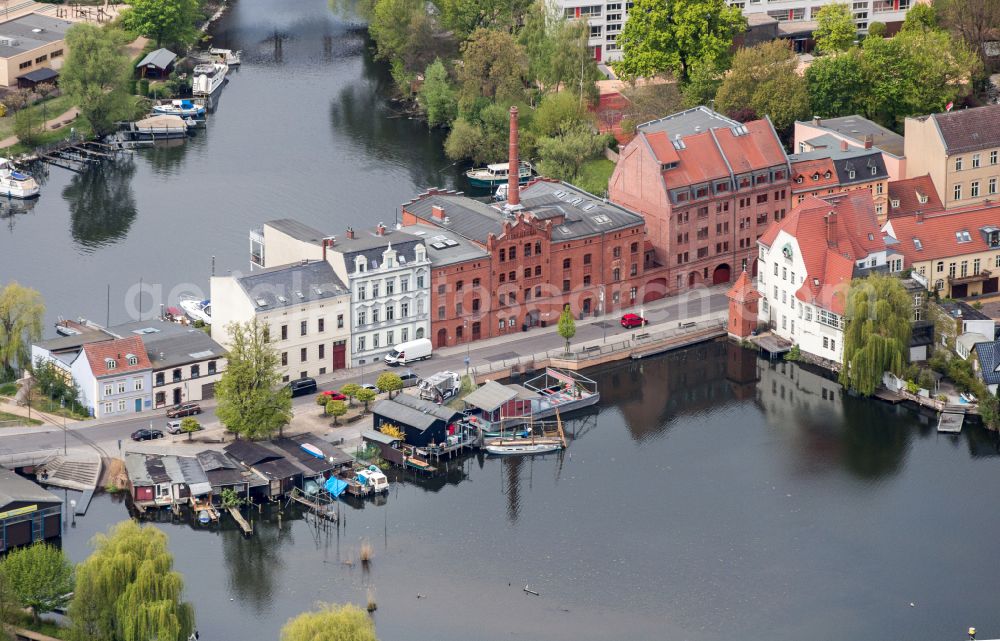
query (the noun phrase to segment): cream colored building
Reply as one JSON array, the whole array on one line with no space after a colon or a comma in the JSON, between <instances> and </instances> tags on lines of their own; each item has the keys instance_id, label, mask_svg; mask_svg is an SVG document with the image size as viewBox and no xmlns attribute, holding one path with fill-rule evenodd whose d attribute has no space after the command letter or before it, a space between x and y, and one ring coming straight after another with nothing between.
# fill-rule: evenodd
<instances>
[{"instance_id":1,"label":"cream colored building","mask_svg":"<svg viewBox=\"0 0 1000 641\"><path fill-rule=\"evenodd\" d=\"M67 53L64 40L65 34L72 22L36 14L28 14L0 24L0 82L5 86L13 86L17 84L17 78L42 68L48 68L58 71L61 67Z\"/></svg>"},{"instance_id":2,"label":"cream colored building","mask_svg":"<svg viewBox=\"0 0 1000 641\"><path fill-rule=\"evenodd\" d=\"M996 201L1000 193L1000 104L905 119L905 148L907 178L929 174L946 209L984 203L988 200Z\"/></svg>"},{"instance_id":3,"label":"cream colored building","mask_svg":"<svg viewBox=\"0 0 1000 641\"><path fill-rule=\"evenodd\" d=\"M283 380L321 376L346 367L350 362L350 296L347 289L326 261L302 261L292 264L259 270L244 276L212 277L211 294L213 314L212 338L227 348L232 344L228 326L234 322L245 322L256 318L268 328L270 343L279 354Z\"/></svg>"}]
</instances>

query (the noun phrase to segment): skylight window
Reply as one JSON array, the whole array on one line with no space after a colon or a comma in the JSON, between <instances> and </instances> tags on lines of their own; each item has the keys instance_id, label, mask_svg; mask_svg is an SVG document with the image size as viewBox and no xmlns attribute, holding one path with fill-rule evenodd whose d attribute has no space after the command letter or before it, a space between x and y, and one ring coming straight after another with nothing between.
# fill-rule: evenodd
<instances>
[{"instance_id":1,"label":"skylight window","mask_svg":"<svg viewBox=\"0 0 1000 641\"><path fill-rule=\"evenodd\" d=\"M923 249L922 244L922 243L919 238L913 238L913 243L915 247L918 251Z\"/></svg>"},{"instance_id":2,"label":"skylight window","mask_svg":"<svg viewBox=\"0 0 1000 641\"><path fill-rule=\"evenodd\" d=\"M599 214L591 217L594 223L601 225L605 224L609 224L613 221L607 215Z\"/></svg>"},{"instance_id":3,"label":"skylight window","mask_svg":"<svg viewBox=\"0 0 1000 641\"><path fill-rule=\"evenodd\" d=\"M968 230L963 230L955 232L956 239L958 243L966 243L971 242L971 236Z\"/></svg>"}]
</instances>

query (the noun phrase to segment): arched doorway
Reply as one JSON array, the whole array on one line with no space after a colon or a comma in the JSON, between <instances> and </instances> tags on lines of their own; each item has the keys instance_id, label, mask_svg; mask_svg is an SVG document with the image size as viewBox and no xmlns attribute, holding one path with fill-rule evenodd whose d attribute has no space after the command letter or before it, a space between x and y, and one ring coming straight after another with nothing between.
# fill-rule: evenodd
<instances>
[{"instance_id":1,"label":"arched doorway","mask_svg":"<svg viewBox=\"0 0 1000 641\"><path fill-rule=\"evenodd\" d=\"M643 303L649 302L661 299L666 295L667 287L667 282L666 278L658 278L648 282L644 288L642 300Z\"/></svg>"},{"instance_id":2,"label":"arched doorway","mask_svg":"<svg viewBox=\"0 0 1000 641\"><path fill-rule=\"evenodd\" d=\"M424 328L422 327L418 327L415 333L415 338L418 339L424 338L425 334Z\"/></svg>"},{"instance_id":3,"label":"arched doorway","mask_svg":"<svg viewBox=\"0 0 1000 641\"><path fill-rule=\"evenodd\" d=\"M447 344L447 331L444 327L437 332L437 336L436 345L439 348L445 347Z\"/></svg>"},{"instance_id":4,"label":"arched doorway","mask_svg":"<svg viewBox=\"0 0 1000 641\"><path fill-rule=\"evenodd\" d=\"M697 271L693 271L689 273L688 280L688 286L691 287L695 286L699 277L699 273Z\"/></svg>"},{"instance_id":5,"label":"arched doorway","mask_svg":"<svg viewBox=\"0 0 1000 641\"><path fill-rule=\"evenodd\" d=\"M731 269L729 265L724 263L717 266L713 272L712 277L712 284L714 285L726 283L730 282L731 278Z\"/></svg>"}]
</instances>

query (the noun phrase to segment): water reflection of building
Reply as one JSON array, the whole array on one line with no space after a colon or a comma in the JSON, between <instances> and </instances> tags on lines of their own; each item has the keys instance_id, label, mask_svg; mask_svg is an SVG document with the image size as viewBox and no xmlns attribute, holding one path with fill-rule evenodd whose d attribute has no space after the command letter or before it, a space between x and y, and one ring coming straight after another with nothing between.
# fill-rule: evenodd
<instances>
[{"instance_id":1,"label":"water reflection of building","mask_svg":"<svg viewBox=\"0 0 1000 641\"><path fill-rule=\"evenodd\" d=\"M840 398L841 385L792 362L757 359L756 367L759 379L757 387L757 399L769 416L781 419L801 419L803 415L823 414L824 420L834 424L843 421L843 408Z\"/></svg>"}]
</instances>

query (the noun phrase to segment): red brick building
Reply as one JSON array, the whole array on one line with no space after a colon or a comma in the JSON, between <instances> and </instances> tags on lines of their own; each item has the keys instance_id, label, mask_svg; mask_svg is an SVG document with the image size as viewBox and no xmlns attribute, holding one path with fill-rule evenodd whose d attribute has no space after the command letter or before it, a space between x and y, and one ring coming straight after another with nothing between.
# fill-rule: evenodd
<instances>
[{"instance_id":1,"label":"red brick building","mask_svg":"<svg viewBox=\"0 0 1000 641\"><path fill-rule=\"evenodd\" d=\"M769 120L738 123L702 106L638 126L636 137L623 149L609 184L610 200L644 215L656 263L664 265L664 281L670 294L703 284L727 283L744 269L756 275L756 241L772 222L780 220L792 206L789 161Z\"/></svg>"},{"instance_id":2,"label":"red brick building","mask_svg":"<svg viewBox=\"0 0 1000 641\"><path fill-rule=\"evenodd\" d=\"M402 206L402 223L411 234L423 225L432 255L431 309L432 339L436 346L455 345L469 340L516 333L533 326L554 323L567 303L577 318L634 306L664 296L662 270L647 250L643 217L564 183L540 179L520 188L520 205L490 205L451 191L431 190ZM454 239L455 260L445 258L450 250L436 236Z\"/></svg>"}]
</instances>

